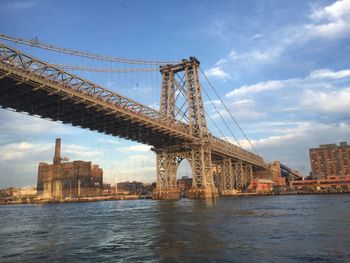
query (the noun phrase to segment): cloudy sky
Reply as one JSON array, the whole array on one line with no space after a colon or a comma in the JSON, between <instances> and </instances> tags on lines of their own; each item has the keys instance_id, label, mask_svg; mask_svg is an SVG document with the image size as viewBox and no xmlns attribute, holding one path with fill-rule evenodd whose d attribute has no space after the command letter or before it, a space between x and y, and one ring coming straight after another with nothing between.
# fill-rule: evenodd
<instances>
[{"instance_id":1,"label":"cloudy sky","mask_svg":"<svg viewBox=\"0 0 350 263\"><path fill-rule=\"evenodd\" d=\"M308 149L322 144L350 140L350 0L288 1L272 0L224 1L34 1L3 0L0 4L0 33L30 39L36 37L42 42L68 48L121 57L176 61L194 55L201 61L201 67L253 143L258 152L267 161L279 160L306 175L309 171ZM0 187L34 185L37 177L37 165L40 161L51 162L54 138L61 137L63 145L62 155L75 159L90 160L101 165L105 173L105 181L112 183L125 180L155 181L155 156L147 146L100 134L0 109ZM160 85L159 73L155 72L145 85L140 85L139 76L129 78L129 88L119 89L121 80L110 75L85 75L90 79L153 107L158 106ZM217 99L213 98L213 102L234 131L243 146L249 147ZM6 42L8 44L44 58L50 58L49 51L42 52ZM56 63L83 63L83 59L56 57ZM208 106L207 112L220 123L219 115ZM185 164L177 176L188 174ZM220 136L215 127L209 124L209 128L215 135ZM231 138L231 134L219 123L227 138Z\"/></svg>"}]
</instances>

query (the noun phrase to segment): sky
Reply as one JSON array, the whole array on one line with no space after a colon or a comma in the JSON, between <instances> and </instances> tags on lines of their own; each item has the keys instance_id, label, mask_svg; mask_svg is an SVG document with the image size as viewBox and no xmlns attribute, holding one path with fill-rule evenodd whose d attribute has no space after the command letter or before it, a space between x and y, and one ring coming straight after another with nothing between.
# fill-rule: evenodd
<instances>
[{"instance_id":1,"label":"sky","mask_svg":"<svg viewBox=\"0 0 350 263\"><path fill-rule=\"evenodd\" d=\"M278 160L307 176L310 170L308 150L321 144L350 141L350 0L297 0L193 1L77 1L1 0L0 5L0 33L26 39L38 38L41 42L67 48L114 56L149 60L176 61L195 55L199 60L201 67L210 80L261 156L267 161ZM88 160L98 164L104 169L104 181L111 183L128 180L151 182L156 181L155 155L148 146L6 110L0 108L0 187L36 185L38 162L52 162L54 138L62 137L62 155L74 160ZM125 82L111 74L96 75L82 72L85 77L157 109L160 92L160 74L156 72L150 76L132 76ZM37 51L31 48L7 42L8 44L44 59L63 64L68 63L82 64L87 63L84 59L51 55L49 51ZM213 98L214 103L235 133L240 133L217 98ZM205 99L205 108L214 120L220 121L219 116ZM179 169L178 176L191 175L185 162ZM250 148L242 136L238 135L241 145ZM209 125L209 130L218 136L215 126ZM224 131L226 137L233 140L230 133ZM99 62L94 62L89 66L100 66ZM104 63L108 67L113 65Z\"/></svg>"}]
</instances>

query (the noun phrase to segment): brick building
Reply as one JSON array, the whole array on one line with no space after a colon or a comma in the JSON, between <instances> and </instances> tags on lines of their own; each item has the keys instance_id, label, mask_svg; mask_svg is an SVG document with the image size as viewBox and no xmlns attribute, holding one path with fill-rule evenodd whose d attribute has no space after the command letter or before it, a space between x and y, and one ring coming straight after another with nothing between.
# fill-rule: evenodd
<instances>
[{"instance_id":1,"label":"brick building","mask_svg":"<svg viewBox=\"0 0 350 263\"><path fill-rule=\"evenodd\" d=\"M180 196L183 197L188 197L189 193L189 189L190 189L192 185L193 179L188 177L189 176L183 176L183 177L177 180L178 189L180 190Z\"/></svg>"},{"instance_id":2,"label":"brick building","mask_svg":"<svg viewBox=\"0 0 350 263\"><path fill-rule=\"evenodd\" d=\"M55 153L53 160L53 164L39 163L38 171L37 190L37 197L59 199L68 197L75 198L80 197L97 196L102 194L103 186L103 170L97 165L92 165L91 162L82 161L62 162L67 160L61 158L60 154L61 146L61 140L56 138Z\"/></svg>"},{"instance_id":3,"label":"brick building","mask_svg":"<svg viewBox=\"0 0 350 263\"><path fill-rule=\"evenodd\" d=\"M117 183L116 189L115 192L121 194L130 194L143 195L147 195L152 194L152 192L155 187L155 185L151 184L146 184L141 182L133 181L131 182L127 181L125 182L121 182Z\"/></svg>"},{"instance_id":4,"label":"brick building","mask_svg":"<svg viewBox=\"0 0 350 263\"><path fill-rule=\"evenodd\" d=\"M330 144L320 145L319 148L311 148L309 151L311 170L311 174L310 179L322 179L337 176L346 176L350 175L350 145L347 144L347 142L340 142L339 146L335 144Z\"/></svg>"}]
</instances>

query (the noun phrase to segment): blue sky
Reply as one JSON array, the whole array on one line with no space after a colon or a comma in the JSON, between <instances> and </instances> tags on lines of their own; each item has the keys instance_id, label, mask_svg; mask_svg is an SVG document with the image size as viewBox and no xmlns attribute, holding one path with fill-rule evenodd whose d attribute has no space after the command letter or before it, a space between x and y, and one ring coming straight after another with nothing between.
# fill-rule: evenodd
<instances>
[{"instance_id":1,"label":"blue sky","mask_svg":"<svg viewBox=\"0 0 350 263\"><path fill-rule=\"evenodd\" d=\"M271 1L117 1L33 1L3 0L0 4L0 32L8 35L30 39L37 37L42 42L68 48L115 56L156 60L178 60L194 55L200 60L201 66L261 155L268 161L279 160L304 174L309 172L308 149L324 143L334 143L343 140L350 141L349 107L350 103L350 13L350 0L330 1ZM110 182L129 180L155 181L155 156L147 146L100 134L0 109L0 187L31 185L36 183L38 161L51 162L54 138L61 137L63 141L63 154L72 159L90 160L101 165L105 172L105 181ZM83 76L150 106L158 107L160 84L159 72L122 79L120 76L105 73L98 75L82 72ZM56 63L77 64L111 67L111 63L88 62L83 59L51 54L47 52L8 43L13 46ZM238 131L216 99L216 105L238 135ZM208 113L219 122L218 114L206 103ZM238 136L242 145L247 145L242 136ZM210 125L211 132L219 136L215 128ZM180 173L188 174L184 165Z\"/></svg>"}]
</instances>

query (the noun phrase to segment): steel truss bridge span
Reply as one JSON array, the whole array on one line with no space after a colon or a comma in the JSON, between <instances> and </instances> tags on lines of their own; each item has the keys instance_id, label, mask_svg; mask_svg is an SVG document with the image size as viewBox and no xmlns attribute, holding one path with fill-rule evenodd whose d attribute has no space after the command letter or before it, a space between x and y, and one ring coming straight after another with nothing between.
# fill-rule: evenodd
<instances>
[{"instance_id":1,"label":"steel truss bridge span","mask_svg":"<svg viewBox=\"0 0 350 263\"><path fill-rule=\"evenodd\" d=\"M155 110L64 70L0 43L0 106L48 119L135 141L153 146L154 150L157 154L157 176L158 198L167 198L166 194L169 189L171 198L174 185L174 170L182 158L188 158L191 164L194 180L194 189L202 189L193 194L198 197L216 194L212 168L215 163L229 160L233 170L233 164L240 163L241 167L249 166L251 171L256 170L266 170L267 166L263 158L222 139L214 136L207 130L200 86L197 73L199 62L194 58L173 65L161 66L161 71L163 78L160 111ZM189 124L175 119L175 86L174 73L184 71L187 94ZM232 183L232 172L229 171L230 187L234 187ZM226 180L223 175L220 184L224 187Z\"/></svg>"}]
</instances>

